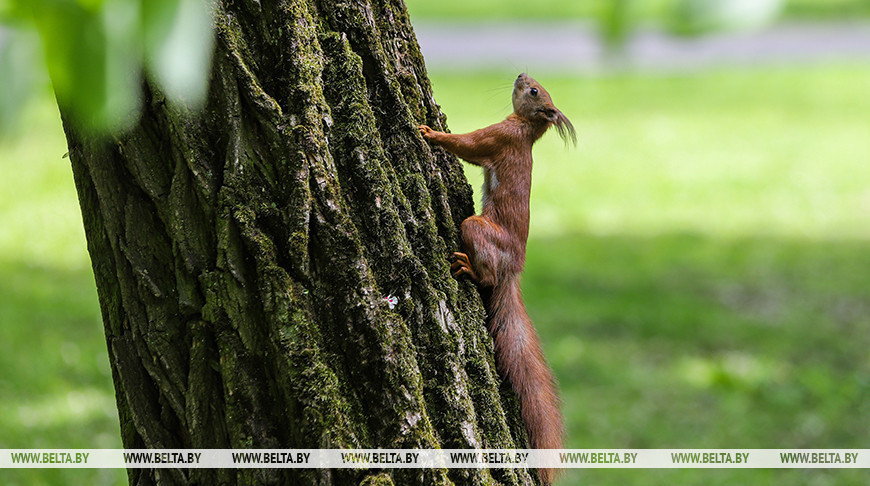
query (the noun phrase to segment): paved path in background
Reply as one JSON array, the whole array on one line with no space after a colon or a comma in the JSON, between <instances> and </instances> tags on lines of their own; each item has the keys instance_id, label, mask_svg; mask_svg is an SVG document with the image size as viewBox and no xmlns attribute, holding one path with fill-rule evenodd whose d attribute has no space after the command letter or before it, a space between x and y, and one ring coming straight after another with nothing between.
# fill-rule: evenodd
<instances>
[{"instance_id":1,"label":"paved path in background","mask_svg":"<svg viewBox=\"0 0 870 486\"><path fill-rule=\"evenodd\" d=\"M870 62L870 22L849 23L798 23L779 25L762 31L724 34L688 39L676 38L654 30L643 30L636 33L628 44L626 63L629 68L658 71L675 71L720 66L809 63L832 60ZM518 22L483 24L457 23L453 24L420 22L415 24L415 30L428 66L433 69L510 69L516 71L530 71L559 69L571 72L595 72L604 68L602 46L592 25L575 22L544 23L540 22Z\"/></svg>"}]
</instances>

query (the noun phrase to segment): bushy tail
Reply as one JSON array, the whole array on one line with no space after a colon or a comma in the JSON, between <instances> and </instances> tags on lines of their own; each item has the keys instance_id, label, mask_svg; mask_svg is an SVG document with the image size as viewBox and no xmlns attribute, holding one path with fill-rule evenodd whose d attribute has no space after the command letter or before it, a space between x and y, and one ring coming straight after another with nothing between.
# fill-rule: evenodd
<instances>
[{"instance_id":1,"label":"bushy tail","mask_svg":"<svg viewBox=\"0 0 870 486\"><path fill-rule=\"evenodd\" d=\"M562 418L559 407L560 401L553 375L543 355L539 338L523 304L518 277L509 277L493 288L489 300L489 329L494 341L497 365L505 378L509 381L520 400L522 418L527 430L531 449L562 449L563 429ZM540 469L539 474L543 484L551 484L557 470Z\"/></svg>"}]
</instances>

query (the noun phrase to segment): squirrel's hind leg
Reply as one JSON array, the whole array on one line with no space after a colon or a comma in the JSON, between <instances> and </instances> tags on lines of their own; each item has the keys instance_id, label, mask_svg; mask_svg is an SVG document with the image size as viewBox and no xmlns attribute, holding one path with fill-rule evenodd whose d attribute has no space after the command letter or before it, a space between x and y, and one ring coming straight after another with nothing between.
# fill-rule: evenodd
<instances>
[{"instance_id":1,"label":"squirrel's hind leg","mask_svg":"<svg viewBox=\"0 0 870 486\"><path fill-rule=\"evenodd\" d=\"M476 282L486 287L496 286L499 279L499 268L504 266L502 260L506 259L507 237L506 232L498 225L483 216L475 215L464 220L461 226L461 230L464 250L469 269L474 275ZM457 263L460 261L457 255Z\"/></svg>"}]
</instances>

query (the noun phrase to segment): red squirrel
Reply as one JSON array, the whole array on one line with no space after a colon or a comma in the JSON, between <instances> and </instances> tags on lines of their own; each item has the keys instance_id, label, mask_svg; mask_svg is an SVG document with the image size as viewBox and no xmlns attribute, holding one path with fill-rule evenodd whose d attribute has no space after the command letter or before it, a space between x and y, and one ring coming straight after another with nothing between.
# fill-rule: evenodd
<instances>
[{"instance_id":1,"label":"red squirrel","mask_svg":"<svg viewBox=\"0 0 870 486\"><path fill-rule=\"evenodd\" d=\"M501 122L466 134L453 134L436 131L425 125L418 126L421 135L428 141L438 145L470 163L483 167L485 178L482 201L482 213L465 219L461 226L463 252L453 252L451 268L454 277L466 276L481 287L485 296L489 330L493 338L497 365L519 397L522 417L527 430L530 446L536 449L562 449L563 428L559 398L553 374L545 360L537 333L524 307L519 280L524 266L529 225L529 205L532 163L531 146L553 125L562 138L577 143L574 127L563 113L555 107L548 92L534 79L524 73L515 80L512 97L514 112ZM552 484L556 470L542 468L538 473L543 484Z\"/></svg>"}]
</instances>

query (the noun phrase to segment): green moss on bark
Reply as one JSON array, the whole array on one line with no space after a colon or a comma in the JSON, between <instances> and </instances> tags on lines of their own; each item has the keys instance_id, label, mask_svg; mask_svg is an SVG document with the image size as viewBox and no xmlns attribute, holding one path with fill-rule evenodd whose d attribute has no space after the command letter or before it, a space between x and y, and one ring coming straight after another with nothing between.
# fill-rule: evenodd
<instances>
[{"instance_id":1,"label":"green moss on bark","mask_svg":"<svg viewBox=\"0 0 870 486\"><path fill-rule=\"evenodd\" d=\"M472 285L451 279L446 256L458 247L458 224L472 212L471 192L456 158L429 147L416 132L417 124L443 125L403 3L394 0L376 3L285 0L280 2L222 2L216 11L217 41L208 106L200 114L165 105L159 92L146 83L146 116L131 132L110 141L93 140L66 126L107 334L125 447L377 448L426 448L511 447L524 441L511 395L501 390L479 296ZM237 470L156 473L142 469L130 473L134 482L311 484L529 484L529 475L521 470L391 470L387 471ZM390 295L399 301L391 310L384 299Z\"/></svg>"}]
</instances>

